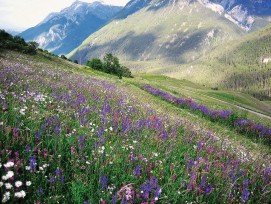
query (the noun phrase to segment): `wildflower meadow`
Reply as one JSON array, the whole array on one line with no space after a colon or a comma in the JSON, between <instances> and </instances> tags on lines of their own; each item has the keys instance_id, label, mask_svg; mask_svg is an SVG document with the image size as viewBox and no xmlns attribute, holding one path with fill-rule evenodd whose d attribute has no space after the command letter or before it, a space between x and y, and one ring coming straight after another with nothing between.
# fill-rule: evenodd
<instances>
[{"instance_id":1,"label":"wildflower meadow","mask_svg":"<svg viewBox=\"0 0 271 204\"><path fill-rule=\"evenodd\" d=\"M223 147L212 132L197 131L179 119L171 119L165 115L157 114L154 108L145 103L140 103L127 88L119 85L112 79L100 78L75 70L63 69L45 64L31 63L13 63L2 59L0 67L0 159L0 198L2 203L80 203L84 204L111 203L131 204L178 203L271 203L271 167L257 160L240 158L235 152ZM222 118L230 116L228 111L219 113Z\"/></svg>"}]
</instances>

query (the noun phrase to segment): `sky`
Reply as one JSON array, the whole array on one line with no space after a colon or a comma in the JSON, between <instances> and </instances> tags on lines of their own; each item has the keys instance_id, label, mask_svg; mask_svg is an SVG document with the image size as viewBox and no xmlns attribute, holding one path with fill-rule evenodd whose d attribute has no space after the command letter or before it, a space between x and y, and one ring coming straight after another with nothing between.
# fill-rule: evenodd
<instances>
[{"instance_id":1,"label":"sky","mask_svg":"<svg viewBox=\"0 0 271 204\"><path fill-rule=\"evenodd\" d=\"M71 5L76 0L0 0L0 29L10 30L17 31L22 31L28 28L32 27L36 25L44 19L49 13L53 12L57 12ZM123 6L130 0L103 0L105 3L113 5ZM92 2L96 0L80 0L86 2Z\"/></svg>"}]
</instances>

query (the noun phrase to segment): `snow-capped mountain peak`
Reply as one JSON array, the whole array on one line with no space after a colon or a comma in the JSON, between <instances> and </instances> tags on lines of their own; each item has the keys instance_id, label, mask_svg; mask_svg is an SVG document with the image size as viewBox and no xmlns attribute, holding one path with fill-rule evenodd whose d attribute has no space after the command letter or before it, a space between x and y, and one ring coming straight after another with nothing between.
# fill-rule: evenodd
<instances>
[{"instance_id":1,"label":"snow-capped mountain peak","mask_svg":"<svg viewBox=\"0 0 271 204\"><path fill-rule=\"evenodd\" d=\"M59 12L55 12L50 14L40 23L36 26L25 31L19 34L27 40L33 40L39 43L41 47L53 52L57 54L66 54L79 45L85 38L98 29L102 26L114 16L122 7L112 6L107 5L100 1L95 1L91 3L80 1L75 1L72 5L64 9Z\"/></svg>"}]
</instances>

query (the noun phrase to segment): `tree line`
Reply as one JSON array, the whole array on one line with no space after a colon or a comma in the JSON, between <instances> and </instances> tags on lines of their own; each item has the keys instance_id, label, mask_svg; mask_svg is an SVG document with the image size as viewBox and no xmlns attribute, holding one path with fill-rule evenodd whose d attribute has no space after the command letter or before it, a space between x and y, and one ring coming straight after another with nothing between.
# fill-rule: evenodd
<instances>
[{"instance_id":1,"label":"tree line","mask_svg":"<svg viewBox=\"0 0 271 204\"><path fill-rule=\"evenodd\" d=\"M110 53L109 53L104 56L103 60L102 60L98 58L94 58L86 63L86 66L90 67L93 69L117 76L121 79L123 77L133 78L132 77L132 75L130 69L120 64L119 60L117 57Z\"/></svg>"},{"instance_id":2,"label":"tree line","mask_svg":"<svg viewBox=\"0 0 271 204\"><path fill-rule=\"evenodd\" d=\"M0 29L0 50L12 50L21 52L27 54L36 54L39 45L38 43L33 41L27 42L21 37L19 36L13 36L5 31L5 30Z\"/></svg>"}]
</instances>

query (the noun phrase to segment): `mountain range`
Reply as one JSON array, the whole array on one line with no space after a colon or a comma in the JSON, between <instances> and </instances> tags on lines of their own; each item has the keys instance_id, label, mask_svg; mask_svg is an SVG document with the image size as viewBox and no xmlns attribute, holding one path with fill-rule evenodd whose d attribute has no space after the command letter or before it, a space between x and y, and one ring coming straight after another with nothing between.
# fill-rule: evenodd
<instances>
[{"instance_id":1,"label":"mountain range","mask_svg":"<svg viewBox=\"0 0 271 204\"><path fill-rule=\"evenodd\" d=\"M75 1L70 7L66 8L59 12L50 14L40 23L36 26L28 29L20 34L25 40L30 41L35 41L39 43L40 47L48 50L56 54L66 54L81 44L83 40L91 34L96 31L107 23L116 13L122 9L122 7L106 5L102 3L98 2L88 3L79 1Z\"/></svg>"},{"instance_id":2,"label":"mountain range","mask_svg":"<svg viewBox=\"0 0 271 204\"><path fill-rule=\"evenodd\" d=\"M271 97L268 69L271 56L266 44L269 40L269 28L264 29L271 21L271 2L264 0L141 0L130 0L124 8L105 5L99 2L89 4L77 1L72 5L58 13L50 14L45 20L35 27L20 34L27 40L37 40L43 48L48 49L56 54L66 54L73 49L67 56L72 60L78 60L79 64L84 64L89 60L96 57L102 58L107 53L113 53L127 66L135 73L144 73L161 74L181 79L186 79L209 86L217 86L247 92L259 98L263 96ZM250 79L254 77L258 78L252 86L245 78ZM252 50L252 55L246 52ZM240 78L243 83L239 83ZM261 92L260 96L256 95ZM258 36L266 36L261 38Z\"/></svg>"},{"instance_id":3,"label":"mountain range","mask_svg":"<svg viewBox=\"0 0 271 204\"><path fill-rule=\"evenodd\" d=\"M216 0L132 0L120 11L116 15L112 21L98 31L89 36L78 48L68 55L72 59L80 58L82 63L85 63L88 59L101 56L105 53L112 52L139 72L142 67L147 69L172 64L184 64L195 60L201 57L217 46L235 39L248 33L262 28L268 24L271 16L271 2L265 1Z\"/></svg>"}]
</instances>

